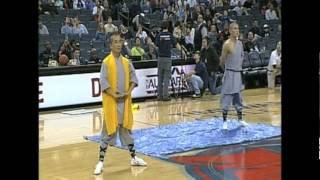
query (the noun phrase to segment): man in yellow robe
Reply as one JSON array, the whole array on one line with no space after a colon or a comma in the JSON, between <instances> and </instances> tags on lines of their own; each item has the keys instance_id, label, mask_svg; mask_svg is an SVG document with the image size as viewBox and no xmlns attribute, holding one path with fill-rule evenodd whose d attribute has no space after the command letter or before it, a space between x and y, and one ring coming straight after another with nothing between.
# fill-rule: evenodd
<instances>
[{"instance_id":1,"label":"man in yellow robe","mask_svg":"<svg viewBox=\"0 0 320 180\"><path fill-rule=\"evenodd\" d=\"M100 74L100 79L103 101L103 126L101 134L99 158L99 161L96 166L94 173L96 175L100 174L103 170L104 157L108 144L115 145L116 139L118 133L122 145L127 146L130 152L131 158L131 165L136 166L146 166L147 164L145 161L135 155L134 142L131 133L133 122L133 118L131 106L131 92L138 84L138 80L135 73L135 70L131 62L120 54L124 41L118 32L111 35L111 53L103 61Z\"/></svg>"}]
</instances>

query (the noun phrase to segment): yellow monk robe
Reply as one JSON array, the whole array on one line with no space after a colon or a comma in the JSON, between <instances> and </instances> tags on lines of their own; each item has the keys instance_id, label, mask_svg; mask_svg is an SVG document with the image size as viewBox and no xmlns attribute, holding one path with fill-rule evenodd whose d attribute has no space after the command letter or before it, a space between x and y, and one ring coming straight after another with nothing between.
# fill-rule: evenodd
<instances>
[{"instance_id":1,"label":"yellow monk robe","mask_svg":"<svg viewBox=\"0 0 320 180\"><path fill-rule=\"evenodd\" d=\"M108 135L115 133L118 125L117 102L115 98L114 98L110 95L106 93L102 93L103 101L103 114L105 122ZM107 68L108 70L107 77L106 77L110 85L111 89L115 92L117 92L117 69L116 60L112 53L106 57L103 62L103 63ZM123 127L127 129L132 130L133 122L133 118L131 105L132 101L131 98L131 94L130 94L125 98L124 109L124 114ZM121 62L122 62L125 75L125 89L126 93L129 90L130 76L129 60L121 55Z\"/></svg>"}]
</instances>

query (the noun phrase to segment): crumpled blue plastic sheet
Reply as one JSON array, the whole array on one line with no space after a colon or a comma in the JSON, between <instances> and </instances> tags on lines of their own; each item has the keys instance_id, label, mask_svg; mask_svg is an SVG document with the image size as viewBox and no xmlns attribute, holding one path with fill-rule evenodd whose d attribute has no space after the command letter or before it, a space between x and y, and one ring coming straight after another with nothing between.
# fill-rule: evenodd
<instances>
[{"instance_id":1,"label":"crumpled blue plastic sheet","mask_svg":"<svg viewBox=\"0 0 320 180\"><path fill-rule=\"evenodd\" d=\"M167 159L169 154L185 152L192 150L216 146L235 144L240 143L260 140L281 135L281 127L258 123L249 123L249 127L241 127L237 119L228 121L228 130L223 130L222 125L223 121L219 118L211 118L213 119L199 120L175 124L165 125L152 128L134 130L133 135L136 152L155 157ZM95 135L93 136L86 136L85 139L98 142L100 141L100 135ZM118 137L116 147L123 148L127 147L122 147Z\"/></svg>"}]
</instances>

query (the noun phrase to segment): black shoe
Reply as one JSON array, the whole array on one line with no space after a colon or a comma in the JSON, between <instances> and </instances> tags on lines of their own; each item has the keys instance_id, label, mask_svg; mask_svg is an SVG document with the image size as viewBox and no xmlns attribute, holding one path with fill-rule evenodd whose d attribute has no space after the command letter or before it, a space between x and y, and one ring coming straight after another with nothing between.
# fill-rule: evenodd
<instances>
[{"instance_id":1,"label":"black shoe","mask_svg":"<svg viewBox=\"0 0 320 180\"><path fill-rule=\"evenodd\" d=\"M200 98L201 96L201 94L194 94L193 93L192 98Z\"/></svg>"},{"instance_id":2,"label":"black shoe","mask_svg":"<svg viewBox=\"0 0 320 180\"><path fill-rule=\"evenodd\" d=\"M169 98L163 98L162 101L171 101L171 98L167 97Z\"/></svg>"}]
</instances>

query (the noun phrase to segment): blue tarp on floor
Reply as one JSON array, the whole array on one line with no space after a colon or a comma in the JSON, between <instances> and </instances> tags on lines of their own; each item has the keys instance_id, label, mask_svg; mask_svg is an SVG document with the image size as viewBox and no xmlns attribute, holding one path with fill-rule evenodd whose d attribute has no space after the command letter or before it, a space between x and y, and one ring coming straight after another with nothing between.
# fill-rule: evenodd
<instances>
[{"instance_id":1,"label":"blue tarp on floor","mask_svg":"<svg viewBox=\"0 0 320 180\"><path fill-rule=\"evenodd\" d=\"M250 123L248 127L241 127L239 122L236 120L230 120L228 123L228 130L222 130L222 119L218 118L211 118L213 119L199 120L169 125L165 125L158 127L135 130L133 132L136 152L160 158L166 158L173 153L179 153L202 148L233 144L251 141L255 141L277 136L281 136L281 127L258 123ZM101 139L99 134L94 136L87 136L86 139L97 142ZM127 147L122 147L118 139L116 147L125 148Z\"/></svg>"}]
</instances>

